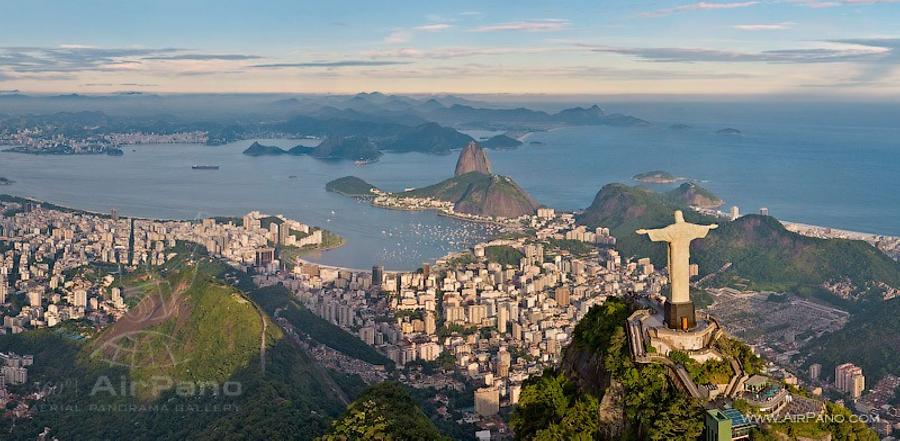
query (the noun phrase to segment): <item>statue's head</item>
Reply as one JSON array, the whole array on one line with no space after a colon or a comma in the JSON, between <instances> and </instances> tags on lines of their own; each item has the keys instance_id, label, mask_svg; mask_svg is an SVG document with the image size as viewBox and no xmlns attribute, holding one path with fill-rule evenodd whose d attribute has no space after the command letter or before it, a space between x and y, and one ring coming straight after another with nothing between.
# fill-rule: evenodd
<instances>
[{"instance_id":1,"label":"statue's head","mask_svg":"<svg viewBox=\"0 0 900 441\"><path fill-rule=\"evenodd\" d=\"M680 210L676 210L674 213L675 222L678 223L683 223L685 222L683 214L684 213Z\"/></svg>"}]
</instances>

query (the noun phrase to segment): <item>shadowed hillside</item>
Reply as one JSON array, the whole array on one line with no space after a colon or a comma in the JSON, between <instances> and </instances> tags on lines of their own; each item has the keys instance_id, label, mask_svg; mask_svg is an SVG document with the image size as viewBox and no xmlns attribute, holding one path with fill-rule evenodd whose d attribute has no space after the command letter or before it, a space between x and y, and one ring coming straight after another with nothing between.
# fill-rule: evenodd
<instances>
[{"instance_id":1,"label":"shadowed hillside","mask_svg":"<svg viewBox=\"0 0 900 441\"><path fill-rule=\"evenodd\" d=\"M403 193L403 195L417 197L428 197L455 203L454 210L464 213L488 216L514 218L522 215L533 214L539 206L531 197L509 177L494 175L488 175L475 171L448 179L437 184Z\"/></svg>"}]
</instances>

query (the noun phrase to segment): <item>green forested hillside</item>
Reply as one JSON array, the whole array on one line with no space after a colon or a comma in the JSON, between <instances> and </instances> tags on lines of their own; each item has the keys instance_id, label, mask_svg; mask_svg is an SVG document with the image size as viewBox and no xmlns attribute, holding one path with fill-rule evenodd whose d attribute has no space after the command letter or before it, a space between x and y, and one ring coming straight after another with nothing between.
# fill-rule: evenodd
<instances>
[{"instance_id":1,"label":"green forested hillside","mask_svg":"<svg viewBox=\"0 0 900 441\"><path fill-rule=\"evenodd\" d=\"M630 308L620 299L611 299L602 305L594 306L577 325L570 346L566 348L561 371L548 370L541 376L535 376L526 381L520 396L520 401L510 420L510 426L520 440L583 439L605 439L693 440L700 436L702 429L702 406L679 392L668 380L663 365L636 365L631 360L624 330L624 324ZM616 398L607 400L605 394L620 395ZM621 427L621 433L611 429L616 426ZM601 400L610 402L604 407L600 405ZM599 388L586 386L600 384Z\"/></svg>"},{"instance_id":2,"label":"green forested hillside","mask_svg":"<svg viewBox=\"0 0 900 441\"><path fill-rule=\"evenodd\" d=\"M576 327L572 342L564 351L564 358L560 370L547 370L540 376L531 376L524 385L518 406L510 418L510 426L518 440L566 440L571 439L685 441L700 439L703 429L703 406L673 385L662 364L636 364L631 360L624 325L631 308L623 301L609 298L603 305L593 306ZM794 436L830 436L836 440L876 441L877 434L862 423L849 420L837 423L822 419L765 425L752 434L751 439L765 441ZM758 370L764 365L746 344L734 339L719 339L720 349L739 359L743 366ZM826 413L848 418L849 410L828 402ZM710 371L699 370L695 374L699 376L718 374L718 367ZM722 370L731 370L723 364Z\"/></svg>"},{"instance_id":3,"label":"green forested hillside","mask_svg":"<svg viewBox=\"0 0 900 441\"><path fill-rule=\"evenodd\" d=\"M333 192L346 196L357 197L372 197L371 189L372 190L377 188L360 178L353 176L347 176L327 182L325 187L326 191Z\"/></svg>"},{"instance_id":4,"label":"green forested hillside","mask_svg":"<svg viewBox=\"0 0 900 441\"><path fill-rule=\"evenodd\" d=\"M900 298L895 298L886 302L869 304L865 310L853 314L845 327L833 333L825 335L811 342L804 352L812 354L808 363L818 362L823 366L822 370L827 378L835 366L850 361L862 368L866 376L866 383L871 386L884 376L891 374L896 375L900 370L900 332Z\"/></svg>"},{"instance_id":5,"label":"green forested hillside","mask_svg":"<svg viewBox=\"0 0 900 441\"><path fill-rule=\"evenodd\" d=\"M70 322L51 329L0 336L0 350L34 355L34 365L29 368L29 382L16 391L49 390L49 396L33 406L36 411L32 419L0 419L2 439L33 439L48 426L51 436L63 439L129 439L133 440L228 439L311 439L322 434L345 406L342 396L330 388L326 372L282 335L279 328L248 299L234 288L222 282L226 266L199 255L180 255L160 270L147 271L128 278L125 286L127 295L142 296L141 303L115 325L100 332Z\"/></svg>"},{"instance_id":6,"label":"green forested hillside","mask_svg":"<svg viewBox=\"0 0 900 441\"><path fill-rule=\"evenodd\" d=\"M674 189L665 193L664 196L676 204L681 205L695 206L705 208L716 208L720 206L725 202L708 190L692 182L687 182Z\"/></svg>"},{"instance_id":7,"label":"green forested hillside","mask_svg":"<svg viewBox=\"0 0 900 441\"><path fill-rule=\"evenodd\" d=\"M463 198L470 185L482 185L490 179L490 176L482 173L474 172L470 172L440 182L432 185L415 189L402 194L413 197L430 197L436 199L455 202Z\"/></svg>"},{"instance_id":8,"label":"green forested hillside","mask_svg":"<svg viewBox=\"0 0 900 441\"><path fill-rule=\"evenodd\" d=\"M326 435L320 437L322 441L355 440L439 440L448 439L441 434L412 398L399 383L385 382L371 387L364 392L353 402L349 405L343 416L334 422Z\"/></svg>"},{"instance_id":9,"label":"green forested hillside","mask_svg":"<svg viewBox=\"0 0 900 441\"><path fill-rule=\"evenodd\" d=\"M840 239L824 239L812 238L788 231L780 222L771 217L756 215L746 215L733 222L724 222L705 239L699 240L693 248L698 262L705 271L714 270L731 261L735 273L757 284L777 289L782 289L805 285L819 285L827 281L846 278L860 284L870 281L880 281L893 286L900 286L900 265L866 242Z\"/></svg>"},{"instance_id":10,"label":"green forested hillside","mask_svg":"<svg viewBox=\"0 0 900 441\"><path fill-rule=\"evenodd\" d=\"M318 342L347 355L376 365L383 365L389 368L393 368L394 363L385 356L355 336L345 331L339 327L317 316L303 306L292 301L288 290L280 284L251 291L252 298L269 314L274 314L276 309L279 309L279 316L284 318L298 330Z\"/></svg>"},{"instance_id":11,"label":"green forested hillside","mask_svg":"<svg viewBox=\"0 0 900 441\"><path fill-rule=\"evenodd\" d=\"M683 209L686 221L698 223L719 223L719 228L710 232L707 238L693 241L692 246L692 260L699 265L701 274L717 271L726 263L732 263L728 273L749 280L758 287L787 290L810 285L817 286L826 281L846 278L861 284L870 281L880 281L893 286L900 286L900 265L867 243L860 241L810 238L788 231L774 218L757 215L746 215L731 222L699 214L678 203L666 195L635 187L618 184L610 184L602 188L589 208L577 216L578 223L592 227L601 226L609 227L617 239L617 248L626 256L651 257L658 265L665 262L666 244L652 243L644 236L638 236L634 231L639 228L656 228L672 223L674 210Z\"/></svg>"}]
</instances>

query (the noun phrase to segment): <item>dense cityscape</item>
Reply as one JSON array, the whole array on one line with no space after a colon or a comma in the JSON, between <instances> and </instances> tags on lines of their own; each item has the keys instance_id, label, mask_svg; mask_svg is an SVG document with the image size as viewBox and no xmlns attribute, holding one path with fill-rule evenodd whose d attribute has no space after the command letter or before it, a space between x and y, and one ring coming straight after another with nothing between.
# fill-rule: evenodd
<instances>
[{"instance_id":1,"label":"dense cityscape","mask_svg":"<svg viewBox=\"0 0 900 441\"><path fill-rule=\"evenodd\" d=\"M0 4L0 333L0 441L128 440L327 441L900 441L900 67L900 0L725 0L440 2L241 0L211 1L2 0Z\"/></svg>"},{"instance_id":2,"label":"dense cityscape","mask_svg":"<svg viewBox=\"0 0 900 441\"><path fill-rule=\"evenodd\" d=\"M3 306L3 332L15 334L76 320L101 330L122 317L138 302L122 279L131 268L163 265L172 258L177 243L194 243L239 271L250 274L255 287L284 286L302 307L374 348L401 369L399 379L411 387L471 393L474 406L467 410L444 405L445 416L476 427L479 437L504 437L512 434L503 415L518 402L525 380L559 363L579 321L594 307L613 297L663 304L668 271L655 267L649 259L625 260L613 247L616 241L605 227L590 231L576 224L574 215L543 208L534 215L506 223L508 239L496 239L427 264L417 272L393 272L376 265L369 271L323 266L303 260L289 250L313 249L323 244L322 230L287 218L252 212L240 218L209 218L190 221L157 221L74 211L23 199L3 201L0 228L5 246L0 274L0 302ZM763 415L791 416L825 412L825 395L866 412L874 429L887 435L898 422L886 406L899 378L892 374L867 387L863 371L849 362L836 367L833 382L824 382L820 363L803 369L803 359L794 358L803 341L844 327L848 312L803 300L771 302L772 293L709 288L712 302L707 308L731 334L749 343L768 363L756 373L741 378L740 384L690 384L699 399L711 400L731 422L742 419L734 433L748 433L755 423L721 405L721 396L733 397L736 407L752 405ZM276 320L288 333L302 339L307 352L326 367L374 383L393 377L383 366L359 360L313 340L276 315ZM10 353L4 357L3 384L25 384L32 356ZM7 417L28 418L30 406L52 390L24 398L4 389L2 402L18 404L7 411ZM753 325L763 316L769 327Z\"/></svg>"}]
</instances>

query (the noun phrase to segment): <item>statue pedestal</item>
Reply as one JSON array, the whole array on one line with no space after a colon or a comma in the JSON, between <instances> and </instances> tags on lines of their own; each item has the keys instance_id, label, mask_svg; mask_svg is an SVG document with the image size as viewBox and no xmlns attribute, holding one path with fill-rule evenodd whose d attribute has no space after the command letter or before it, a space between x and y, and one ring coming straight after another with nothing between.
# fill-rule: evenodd
<instances>
[{"instance_id":1,"label":"statue pedestal","mask_svg":"<svg viewBox=\"0 0 900 441\"><path fill-rule=\"evenodd\" d=\"M667 326L671 329L687 330L696 327L695 309L692 301L677 303L672 303L667 301L665 304L665 319Z\"/></svg>"}]
</instances>

